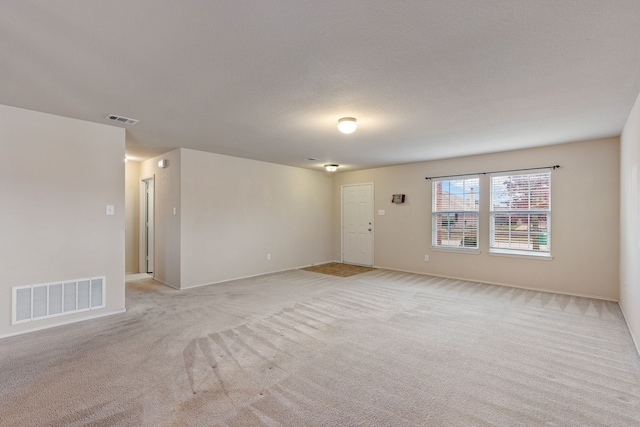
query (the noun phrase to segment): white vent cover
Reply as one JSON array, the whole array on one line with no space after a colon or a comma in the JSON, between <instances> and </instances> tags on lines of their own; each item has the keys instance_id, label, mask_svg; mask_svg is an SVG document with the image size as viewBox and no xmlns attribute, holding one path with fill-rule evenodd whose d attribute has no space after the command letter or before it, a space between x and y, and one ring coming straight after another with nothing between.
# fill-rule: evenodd
<instances>
[{"instance_id":1,"label":"white vent cover","mask_svg":"<svg viewBox=\"0 0 640 427\"><path fill-rule=\"evenodd\" d=\"M105 308L105 276L58 282L54 283L13 287L12 291L12 324L20 323L101 308Z\"/></svg>"},{"instance_id":2,"label":"white vent cover","mask_svg":"<svg viewBox=\"0 0 640 427\"><path fill-rule=\"evenodd\" d=\"M125 117L113 114L110 114L106 116L107 119L115 121L120 123L133 125L137 124L140 120Z\"/></svg>"}]
</instances>

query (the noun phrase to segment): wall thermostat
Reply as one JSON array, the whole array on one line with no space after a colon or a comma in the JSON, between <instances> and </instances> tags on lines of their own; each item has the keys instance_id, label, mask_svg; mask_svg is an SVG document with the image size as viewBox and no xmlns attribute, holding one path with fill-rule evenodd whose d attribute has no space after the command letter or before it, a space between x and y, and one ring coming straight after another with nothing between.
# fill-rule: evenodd
<instances>
[{"instance_id":1,"label":"wall thermostat","mask_svg":"<svg viewBox=\"0 0 640 427\"><path fill-rule=\"evenodd\" d=\"M394 194L392 197L392 203L400 204L405 202L405 194Z\"/></svg>"}]
</instances>

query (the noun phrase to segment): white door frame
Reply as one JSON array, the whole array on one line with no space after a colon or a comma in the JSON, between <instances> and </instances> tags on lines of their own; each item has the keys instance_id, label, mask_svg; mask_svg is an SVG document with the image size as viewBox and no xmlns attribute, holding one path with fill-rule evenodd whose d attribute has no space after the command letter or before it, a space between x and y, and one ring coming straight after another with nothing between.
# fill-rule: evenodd
<instances>
[{"instance_id":1,"label":"white door frame","mask_svg":"<svg viewBox=\"0 0 640 427\"><path fill-rule=\"evenodd\" d=\"M365 182L367 183L347 184L341 185L341 262L344 262L344 250L345 246L344 242L345 238L344 234L344 193L345 187L359 186L366 185L371 185L371 197L370 201L371 205L371 237L370 242L371 266L375 265L374 260L374 246L375 224L374 216L375 208L375 189L374 182Z\"/></svg>"},{"instance_id":2,"label":"white door frame","mask_svg":"<svg viewBox=\"0 0 640 427\"><path fill-rule=\"evenodd\" d=\"M153 234L155 221L152 221L152 235L150 247L147 247L147 201L146 197L147 182L152 182L151 190L154 194L151 194L151 202L152 204L150 212L152 216L155 216L155 175L151 175L153 176L141 178L140 183L140 220L139 253L139 266L140 273L147 273L148 269L147 256L149 256L151 263L151 269L153 272L154 266L154 246L153 244L154 238Z\"/></svg>"}]
</instances>

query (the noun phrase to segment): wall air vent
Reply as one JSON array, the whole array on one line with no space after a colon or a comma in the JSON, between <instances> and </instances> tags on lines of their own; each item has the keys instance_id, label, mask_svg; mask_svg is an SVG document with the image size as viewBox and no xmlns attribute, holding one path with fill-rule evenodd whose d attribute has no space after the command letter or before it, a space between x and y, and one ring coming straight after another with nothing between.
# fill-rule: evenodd
<instances>
[{"instance_id":1,"label":"wall air vent","mask_svg":"<svg viewBox=\"0 0 640 427\"><path fill-rule=\"evenodd\" d=\"M113 114L110 114L106 116L107 119L115 121L121 123L126 124L133 125L137 124L140 121L138 120L121 116Z\"/></svg>"},{"instance_id":2,"label":"wall air vent","mask_svg":"<svg viewBox=\"0 0 640 427\"><path fill-rule=\"evenodd\" d=\"M12 324L32 321L89 310L105 308L105 276L43 284L13 287L12 303L13 309Z\"/></svg>"}]
</instances>

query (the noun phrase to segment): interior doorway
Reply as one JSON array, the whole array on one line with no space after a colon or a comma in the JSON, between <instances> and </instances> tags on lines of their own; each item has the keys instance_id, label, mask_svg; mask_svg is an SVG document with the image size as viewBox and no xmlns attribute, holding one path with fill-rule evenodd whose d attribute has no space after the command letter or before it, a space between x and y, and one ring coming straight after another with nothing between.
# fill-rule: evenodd
<instances>
[{"instance_id":1,"label":"interior doorway","mask_svg":"<svg viewBox=\"0 0 640 427\"><path fill-rule=\"evenodd\" d=\"M373 233L374 229L373 218L373 209L374 205L373 194L373 183L349 185L342 185L342 238L343 262L368 266L373 266Z\"/></svg>"},{"instance_id":2,"label":"interior doorway","mask_svg":"<svg viewBox=\"0 0 640 427\"><path fill-rule=\"evenodd\" d=\"M145 273L152 274L154 270L154 177L141 180L140 203L140 272Z\"/></svg>"}]
</instances>

